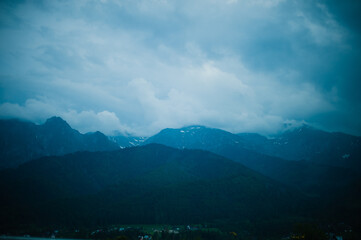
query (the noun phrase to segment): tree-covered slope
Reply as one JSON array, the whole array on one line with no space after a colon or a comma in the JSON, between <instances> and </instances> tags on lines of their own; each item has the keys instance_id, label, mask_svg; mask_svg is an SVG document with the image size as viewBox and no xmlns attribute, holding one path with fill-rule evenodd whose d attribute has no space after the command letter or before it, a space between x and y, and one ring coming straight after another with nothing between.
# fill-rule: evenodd
<instances>
[{"instance_id":1,"label":"tree-covered slope","mask_svg":"<svg viewBox=\"0 0 361 240\"><path fill-rule=\"evenodd\" d=\"M223 219L235 221L245 220L252 221L287 217L303 212L305 205L305 198L297 192L255 172L237 163L212 153L199 150L179 150L155 144L151 144L141 147L130 148L109 152L81 152L58 157L46 157L28 162L15 169L10 169L0 172L0 191L4 194L0 206L2 228L9 228L20 224L59 225L71 225L94 226L101 223L107 224L116 223L188 223L205 222Z\"/></svg>"}]
</instances>

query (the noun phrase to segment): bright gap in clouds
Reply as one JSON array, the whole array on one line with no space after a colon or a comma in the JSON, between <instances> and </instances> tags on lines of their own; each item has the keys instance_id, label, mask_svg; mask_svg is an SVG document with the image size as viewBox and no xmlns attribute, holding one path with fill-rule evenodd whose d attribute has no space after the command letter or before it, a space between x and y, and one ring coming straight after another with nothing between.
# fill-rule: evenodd
<instances>
[{"instance_id":1,"label":"bright gap in clouds","mask_svg":"<svg viewBox=\"0 0 361 240\"><path fill-rule=\"evenodd\" d=\"M359 85L360 70L356 66L360 56L354 53L360 51L359 35L349 22L341 21L344 13L331 11L327 2L323 1L246 1L109 1L69 1L19 2L5 1L1 3L0 33L2 37L0 44L0 117L5 118L15 117L40 123L54 115L63 117L74 128L84 132L99 130L109 135L116 131L138 135L149 136L166 127L181 127L185 125L197 124L220 128L234 132L259 132L265 134L272 134L282 130L285 122L306 122L327 130L344 131L360 135L361 129L359 118L360 98L355 90Z\"/></svg>"}]
</instances>

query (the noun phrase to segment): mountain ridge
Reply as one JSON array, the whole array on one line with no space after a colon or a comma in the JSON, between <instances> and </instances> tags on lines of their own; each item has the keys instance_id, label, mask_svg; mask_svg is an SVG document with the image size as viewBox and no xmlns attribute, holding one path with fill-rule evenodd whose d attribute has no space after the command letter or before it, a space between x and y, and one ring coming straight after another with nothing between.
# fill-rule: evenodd
<instances>
[{"instance_id":1,"label":"mountain ridge","mask_svg":"<svg viewBox=\"0 0 361 240\"><path fill-rule=\"evenodd\" d=\"M44 156L55 155L62 155L73 152L86 150L93 151L115 150L119 148L116 144L108 140L108 138L103 134L99 132L86 134L81 134L76 130L71 128L69 124L59 117L51 117L44 124L38 125L28 122L15 119L7 120L0 120L0 169L17 167L20 164L30 160Z\"/></svg>"},{"instance_id":2,"label":"mountain ridge","mask_svg":"<svg viewBox=\"0 0 361 240\"><path fill-rule=\"evenodd\" d=\"M241 136L230 133L222 130L203 127L191 128L187 127L178 129L164 129L157 134L147 139L144 143L158 143L177 148L200 149L210 151L240 163L273 179L293 186L311 194L319 193L321 189L328 189L332 193L331 189L341 187L351 182L358 174L351 166L347 168L329 165L316 162L300 161L292 161L281 158L277 156L268 155L254 148L251 142ZM266 141L263 137L261 141ZM256 140L259 141L258 135Z\"/></svg>"}]
</instances>

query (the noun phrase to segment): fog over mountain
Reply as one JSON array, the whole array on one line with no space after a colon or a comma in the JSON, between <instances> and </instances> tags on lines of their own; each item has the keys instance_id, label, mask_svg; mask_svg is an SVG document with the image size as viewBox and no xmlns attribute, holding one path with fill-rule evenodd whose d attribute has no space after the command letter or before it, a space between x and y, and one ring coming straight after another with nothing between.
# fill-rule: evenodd
<instances>
[{"instance_id":1,"label":"fog over mountain","mask_svg":"<svg viewBox=\"0 0 361 240\"><path fill-rule=\"evenodd\" d=\"M306 123L324 130L347 132L356 135L361 135L360 55L360 2L351 0L343 1L250 0L182 1L163 0L119 1L114 0L70 1L4 1L0 3L0 118L18 118L42 124L50 116L60 116L81 133L99 131L110 134L115 131L142 136L150 136L167 127L174 128L196 124L218 128L233 132L256 132L264 134L274 134L283 129L285 123L295 125Z\"/></svg>"}]
</instances>

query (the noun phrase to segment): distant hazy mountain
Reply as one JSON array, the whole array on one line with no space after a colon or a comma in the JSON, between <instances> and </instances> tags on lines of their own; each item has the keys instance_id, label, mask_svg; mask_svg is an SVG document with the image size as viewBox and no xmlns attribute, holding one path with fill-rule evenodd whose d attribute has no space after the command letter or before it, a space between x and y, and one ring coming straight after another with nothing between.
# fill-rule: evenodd
<instances>
[{"instance_id":1,"label":"distant hazy mountain","mask_svg":"<svg viewBox=\"0 0 361 240\"><path fill-rule=\"evenodd\" d=\"M159 133L153 136L146 140L146 143L155 142L163 142L163 144L171 146L180 149L185 148L192 149L196 148L197 149L212 150L217 148L221 148L225 145L236 146L243 146L244 144L243 139L236 135L222 130L213 128L209 128L202 126L191 126L178 129L174 129L168 128L163 130Z\"/></svg>"},{"instance_id":2,"label":"distant hazy mountain","mask_svg":"<svg viewBox=\"0 0 361 240\"><path fill-rule=\"evenodd\" d=\"M118 135L112 136L108 136L109 140L113 141L115 143L121 148L131 147L138 146L143 144L146 138L144 137L139 137L128 135L124 135L120 134Z\"/></svg>"},{"instance_id":3,"label":"distant hazy mountain","mask_svg":"<svg viewBox=\"0 0 361 240\"><path fill-rule=\"evenodd\" d=\"M15 167L29 160L44 156L55 155L62 155L78 151L95 151L114 150L119 148L116 144L108 140L108 138L103 134L99 132L84 134L79 133L78 131L73 129L62 119L58 117L52 117L46 121L43 125L37 125L33 123L16 120L0 120L0 169L11 167Z\"/></svg>"},{"instance_id":4,"label":"distant hazy mountain","mask_svg":"<svg viewBox=\"0 0 361 240\"><path fill-rule=\"evenodd\" d=\"M0 200L0 226L9 229L30 224L44 226L97 226L101 224L124 223L164 223L169 224L180 223L184 224L209 222L215 220L252 221L266 221L285 218L304 211L305 198L296 191L294 191L235 162L209 152L198 150L179 150L155 144L130 148L107 152L80 152L58 157L46 157L30 161L17 168L0 171L0 190L3 196Z\"/></svg>"},{"instance_id":5,"label":"distant hazy mountain","mask_svg":"<svg viewBox=\"0 0 361 240\"><path fill-rule=\"evenodd\" d=\"M351 168L361 170L361 137L358 137L342 133L327 132L316 129L306 125L287 131L280 135L272 139L268 139L262 136L255 134L239 134L245 144L244 147L248 149L254 150L268 155L275 156L289 160L303 160L321 164Z\"/></svg>"},{"instance_id":6,"label":"distant hazy mountain","mask_svg":"<svg viewBox=\"0 0 361 240\"><path fill-rule=\"evenodd\" d=\"M157 143L181 149L185 148L190 149L203 149L220 155L241 163L250 168L265 175L284 183L301 188L303 190L312 193L319 193L320 189L324 190L346 185L358 175L353 170L301 161L291 161L272 156L269 156L259 151L263 143L268 144L268 139L258 135L252 134L239 136L219 129L208 128L200 126L191 126L179 129L165 129L145 141L145 143ZM297 150L303 152L302 147Z\"/></svg>"}]
</instances>

